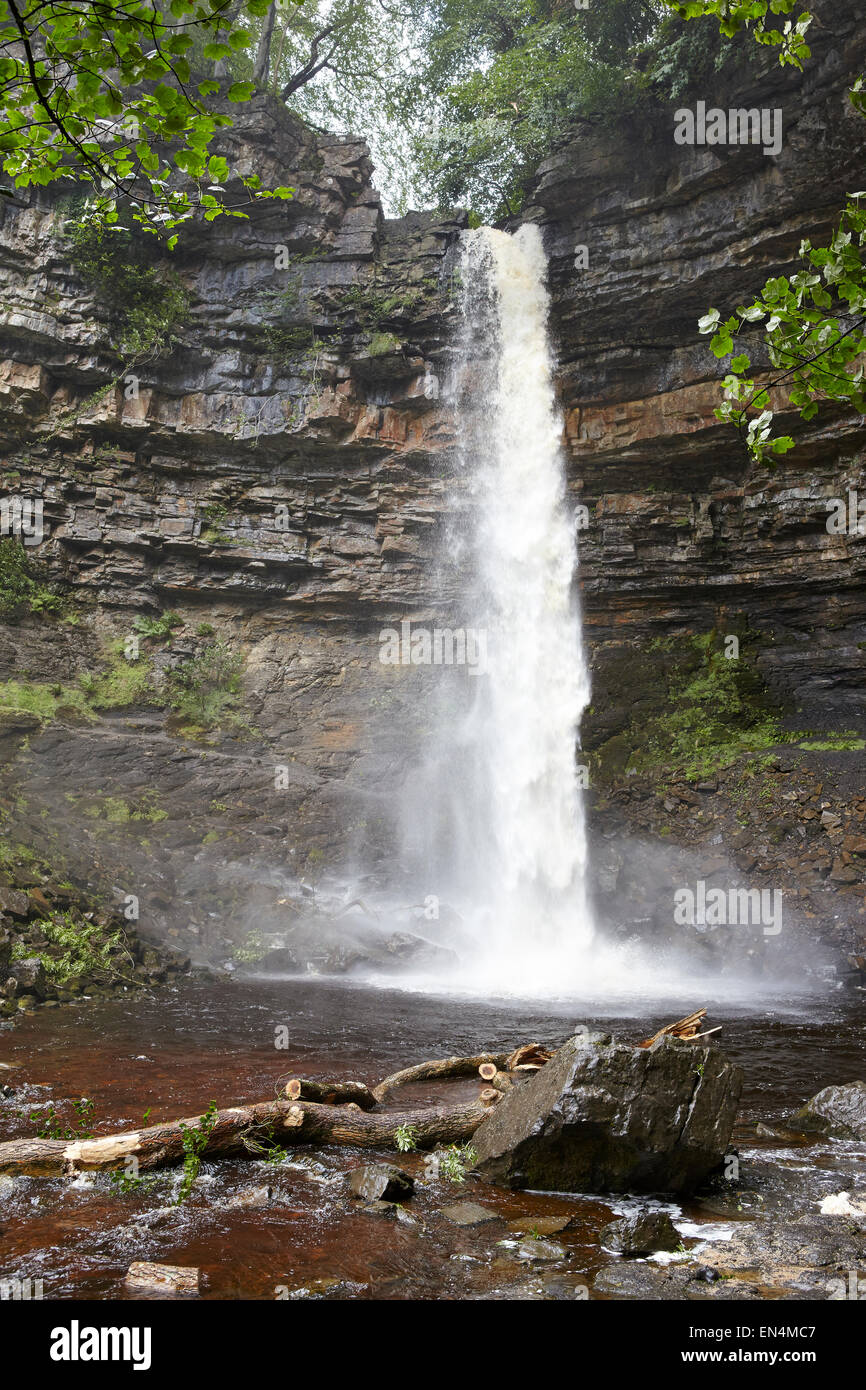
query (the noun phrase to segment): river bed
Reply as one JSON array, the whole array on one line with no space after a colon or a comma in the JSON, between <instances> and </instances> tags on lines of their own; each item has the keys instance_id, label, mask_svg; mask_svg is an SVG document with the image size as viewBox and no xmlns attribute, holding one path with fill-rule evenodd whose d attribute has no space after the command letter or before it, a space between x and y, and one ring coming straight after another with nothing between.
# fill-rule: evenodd
<instances>
[{"instance_id":1,"label":"river bed","mask_svg":"<svg viewBox=\"0 0 866 1390\"><path fill-rule=\"evenodd\" d=\"M594 1275L613 1258L599 1247L598 1231L631 1203L624 1199L507 1192L471 1178L460 1184L425 1177L425 1155L298 1147L280 1164L257 1160L204 1163L188 1202L175 1206L179 1173L154 1175L148 1188L119 1194L103 1174L75 1179L0 1179L0 1278L42 1279L44 1298L124 1298L123 1277L132 1260L199 1266L204 1299L330 1298L363 1299L589 1297ZM201 1112L214 1100L221 1106L269 1098L282 1075L345 1077L374 1082L396 1069L428 1058L515 1046L528 1040L559 1044L582 1022L635 1042L678 1014L669 1001L648 1002L640 1017L522 1001L496 1004L371 988L326 979L219 981L194 977L158 992L36 1011L0 1033L0 1060L13 1066L0 1075L16 1092L0 1104L0 1139L35 1133L28 1114L53 1100L64 1124L72 1119L69 1101L86 1095L93 1103L96 1135ZM725 1240L732 1223L757 1219L756 1204L784 1202L788 1172L798 1200L816 1210L822 1194L866 1188L866 1144L789 1141L755 1131L757 1124L782 1127L799 1105L824 1086L866 1078L866 1028L860 995L833 994L774 1001L758 1015L707 999L711 1023L722 1024L721 1046L744 1069L746 1081L734 1146L740 1151L742 1200L710 1193L668 1207L683 1234L684 1254L702 1239ZM376 1156L399 1162L418 1182L402 1216L365 1213L347 1194L345 1173ZM476 1082L410 1086L396 1093L392 1106L478 1093ZM472 1226L456 1226L442 1210L466 1200L487 1208L494 1219ZM551 1237L564 1253L559 1259L533 1259L531 1239L567 1217L570 1224ZM773 1182L749 1182L749 1164L764 1172L772 1161Z\"/></svg>"}]
</instances>

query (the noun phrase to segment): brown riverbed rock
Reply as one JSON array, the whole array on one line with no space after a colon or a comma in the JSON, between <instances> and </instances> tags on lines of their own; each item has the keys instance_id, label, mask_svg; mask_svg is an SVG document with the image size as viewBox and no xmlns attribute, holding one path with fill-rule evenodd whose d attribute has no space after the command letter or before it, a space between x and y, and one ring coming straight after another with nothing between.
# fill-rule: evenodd
<instances>
[{"instance_id":1,"label":"brown riverbed rock","mask_svg":"<svg viewBox=\"0 0 866 1390\"><path fill-rule=\"evenodd\" d=\"M742 1072L715 1049L664 1037L648 1049L612 1041L609 1035L588 1033L571 1038L531 1080L510 1092L478 1129L472 1141L478 1155L476 1169L484 1180L511 1187L580 1192L689 1190L716 1168L727 1151L742 1086Z\"/></svg>"}]
</instances>

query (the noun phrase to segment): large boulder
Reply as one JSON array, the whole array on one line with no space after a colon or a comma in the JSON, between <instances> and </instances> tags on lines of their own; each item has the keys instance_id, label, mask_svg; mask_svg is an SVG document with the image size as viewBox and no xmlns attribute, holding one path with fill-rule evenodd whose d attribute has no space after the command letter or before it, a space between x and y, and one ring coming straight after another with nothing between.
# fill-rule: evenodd
<instances>
[{"instance_id":1,"label":"large boulder","mask_svg":"<svg viewBox=\"0 0 866 1390\"><path fill-rule=\"evenodd\" d=\"M742 1086L742 1072L714 1048L664 1037L646 1049L612 1041L609 1035L587 1033L570 1039L532 1079L513 1088L482 1123L472 1140L477 1156L476 1170L483 1179L510 1187L579 1192L688 1190L715 1169L726 1155Z\"/></svg>"},{"instance_id":2,"label":"large boulder","mask_svg":"<svg viewBox=\"0 0 866 1390\"><path fill-rule=\"evenodd\" d=\"M847 1084L827 1087L815 1095L794 1117L794 1125L803 1130L845 1139L866 1140L866 1081L857 1081Z\"/></svg>"},{"instance_id":3,"label":"large boulder","mask_svg":"<svg viewBox=\"0 0 866 1390\"><path fill-rule=\"evenodd\" d=\"M646 1255L659 1251L677 1251L682 1244L682 1240L667 1211L638 1211L607 1225L600 1233L599 1242L603 1248L625 1256Z\"/></svg>"},{"instance_id":4,"label":"large boulder","mask_svg":"<svg viewBox=\"0 0 866 1390\"><path fill-rule=\"evenodd\" d=\"M10 976L16 980L18 985L17 994L33 994L39 999L44 999L49 991L48 980L42 960L35 956L13 962L9 969Z\"/></svg>"}]
</instances>

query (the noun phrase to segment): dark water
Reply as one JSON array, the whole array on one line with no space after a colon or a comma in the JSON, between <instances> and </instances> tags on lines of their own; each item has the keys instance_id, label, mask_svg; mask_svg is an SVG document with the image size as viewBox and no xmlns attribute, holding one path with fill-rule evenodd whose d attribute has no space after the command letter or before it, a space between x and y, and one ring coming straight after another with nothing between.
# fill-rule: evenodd
<instances>
[{"instance_id":1,"label":"dark water","mask_svg":"<svg viewBox=\"0 0 866 1390\"><path fill-rule=\"evenodd\" d=\"M76 1180L17 1179L12 1187L0 1180L0 1278L43 1278L44 1297L123 1298L122 1278L133 1259L200 1266L205 1297L274 1299L281 1290L311 1289L339 1298L483 1298L537 1283L542 1265L521 1262L508 1221L570 1216L573 1222L553 1238L567 1250L569 1259L542 1266L546 1284L585 1284L607 1258L598 1251L597 1232L625 1204L615 1200L507 1192L471 1180L461 1185L424 1181L424 1155L400 1155L399 1162L422 1180L407 1209L416 1224L364 1213L345 1196L345 1171L376 1155L354 1151L297 1149L279 1166L254 1160L206 1164L188 1202L176 1207L177 1173L155 1177L152 1189L119 1195L104 1175ZM677 1015L669 1003L648 1006L641 1016L551 1012L543 1005L484 1003L373 989L326 981L212 982L193 980L157 994L36 1012L0 1035L0 1060L19 1065L1 1076L20 1090L0 1107L0 1139L35 1133L28 1113L52 1099L66 1123L71 1099L87 1095L95 1104L96 1134L140 1125L148 1108L151 1122L202 1112L212 1099L223 1105L271 1097L278 1077L293 1074L375 1080L417 1060L536 1042L560 1043L580 1021L637 1041ZM866 1077L866 1025L861 996L779 1002L751 1015L710 1001L711 1024L723 1024L722 1046L747 1074L738 1137L757 1151L773 1142L754 1138L754 1122L779 1123L822 1086ZM791 1163L813 1165L821 1192L852 1184L850 1164L864 1176L860 1157L825 1144L791 1151ZM458 1229L441 1215L441 1208L467 1198L495 1211L500 1221ZM477 1092L476 1082L416 1086L399 1092L395 1106ZM266 1185L272 1189L267 1206L233 1207L229 1203ZM686 1206L682 1215L710 1229L717 1218L698 1202ZM695 1005L684 998L681 1015Z\"/></svg>"}]
</instances>

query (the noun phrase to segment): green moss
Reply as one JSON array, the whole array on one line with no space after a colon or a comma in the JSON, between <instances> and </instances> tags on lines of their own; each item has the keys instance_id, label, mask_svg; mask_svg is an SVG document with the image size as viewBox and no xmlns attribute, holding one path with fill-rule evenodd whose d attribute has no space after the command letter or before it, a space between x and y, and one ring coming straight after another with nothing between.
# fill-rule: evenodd
<instances>
[{"instance_id":1,"label":"green moss","mask_svg":"<svg viewBox=\"0 0 866 1390\"><path fill-rule=\"evenodd\" d=\"M29 612L41 614L50 613L61 615L66 605L64 598L48 583L45 566L35 559L20 541L12 537L0 538L0 619L13 620Z\"/></svg>"},{"instance_id":2,"label":"green moss","mask_svg":"<svg viewBox=\"0 0 866 1390\"><path fill-rule=\"evenodd\" d=\"M592 756L593 780L602 786L630 772L651 774L657 782L673 776L696 780L724 770L743 758L748 760L750 774L767 770L775 755L759 756L767 750L793 745L812 751L863 750L866 740L856 731L825 733L782 730L780 711L772 707L764 683L747 652L754 633L740 636L740 658L726 658L724 637L713 631L692 636L656 639L645 649L655 657L658 676L658 698L648 709L642 704L641 713L628 728L608 740ZM758 789L751 783L746 790L750 801L773 796L769 783Z\"/></svg>"},{"instance_id":3,"label":"green moss","mask_svg":"<svg viewBox=\"0 0 866 1390\"><path fill-rule=\"evenodd\" d=\"M55 719L60 711L72 711L88 719L95 720L95 715L89 705L84 693L80 688L63 686L58 684L23 681L0 682L0 708L34 715L42 720L49 721Z\"/></svg>"},{"instance_id":4,"label":"green moss","mask_svg":"<svg viewBox=\"0 0 866 1390\"><path fill-rule=\"evenodd\" d=\"M797 746L801 749L809 751L829 751L862 750L866 747L866 740L852 733L830 735L827 739L820 741L808 741L800 742Z\"/></svg>"},{"instance_id":5,"label":"green moss","mask_svg":"<svg viewBox=\"0 0 866 1390\"><path fill-rule=\"evenodd\" d=\"M623 747L629 747L628 770L684 776L693 780L713 774L735 762L740 756L784 742L789 737L782 732L777 711L769 708L764 682L744 653L737 661L724 656L724 639L715 631L686 638L657 639L648 648L659 655L660 688L658 706L618 737L617 759L605 758L603 747L595 760L600 772L613 761L621 765Z\"/></svg>"},{"instance_id":6,"label":"green moss","mask_svg":"<svg viewBox=\"0 0 866 1390\"><path fill-rule=\"evenodd\" d=\"M87 673L79 677L79 685L91 708L98 711L125 707L133 705L158 703L153 686L153 670L151 660L142 657L132 662L124 656L124 643L120 641L111 647L111 663L106 670L96 673Z\"/></svg>"},{"instance_id":7,"label":"green moss","mask_svg":"<svg viewBox=\"0 0 866 1390\"><path fill-rule=\"evenodd\" d=\"M384 356L394 352L399 351L402 345L400 341L392 332L380 332L373 335L369 349L369 356L374 357Z\"/></svg>"},{"instance_id":8,"label":"green moss","mask_svg":"<svg viewBox=\"0 0 866 1390\"><path fill-rule=\"evenodd\" d=\"M0 869L8 871L20 866L31 868L37 863L37 855L29 846L0 837Z\"/></svg>"},{"instance_id":9,"label":"green moss","mask_svg":"<svg viewBox=\"0 0 866 1390\"><path fill-rule=\"evenodd\" d=\"M147 790L130 804L121 798L98 793L96 799L87 799L74 793L66 793L67 799L89 818L102 820L115 825L123 825L135 822L159 823L167 818L168 812L158 805L160 794L155 790Z\"/></svg>"}]
</instances>

